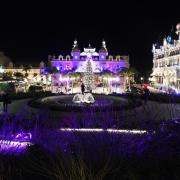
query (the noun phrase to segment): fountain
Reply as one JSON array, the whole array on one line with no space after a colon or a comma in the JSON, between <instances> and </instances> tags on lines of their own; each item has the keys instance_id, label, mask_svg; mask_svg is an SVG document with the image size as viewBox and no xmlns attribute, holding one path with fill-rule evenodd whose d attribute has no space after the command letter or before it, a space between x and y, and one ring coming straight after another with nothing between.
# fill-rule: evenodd
<instances>
[{"instance_id":1,"label":"fountain","mask_svg":"<svg viewBox=\"0 0 180 180\"><path fill-rule=\"evenodd\" d=\"M85 93L83 94L76 94L73 98L73 102L76 103L89 103L87 104L91 103L94 103L95 101L95 100L92 94L90 93Z\"/></svg>"}]
</instances>

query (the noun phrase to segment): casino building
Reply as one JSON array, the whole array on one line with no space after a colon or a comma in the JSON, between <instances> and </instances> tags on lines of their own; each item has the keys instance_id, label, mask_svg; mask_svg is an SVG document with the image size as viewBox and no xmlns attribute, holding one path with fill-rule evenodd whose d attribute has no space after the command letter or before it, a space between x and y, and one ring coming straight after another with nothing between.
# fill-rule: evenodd
<instances>
[{"instance_id":1,"label":"casino building","mask_svg":"<svg viewBox=\"0 0 180 180\"><path fill-rule=\"evenodd\" d=\"M69 55L68 54L65 58L61 55L57 58L52 59L51 64L52 66L56 67L58 71L62 72L71 71L73 68L75 72L78 72L83 73L84 71L85 65L87 58L87 56L90 56L91 60L92 60L93 70L94 73L100 73L104 71L104 70L108 70L112 72L113 73L118 73L121 69L125 67L129 67L129 57L127 56L123 56L117 55L119 56L114 57L110 55L108 57L108 50L107 50L105 41L102 42L102 46L98 53L97 51L96 53L96 48L92 48L90 44L89 43L89 47L86 48L85 47L83 52L82 53L78 47L77 41L75 39L74 44L71 52L71 56Z\"/></svg>"},{"instance_id":2,"label":"casino building","mask_svg":"<svg viewBox=\"0 0 180 180\"><path fill-rule=\"evenodd\" d=\"M67 85L68 84L79 87L80 84L83 80L83 76L85 72L87 61L89 59L91 63L94 76L94 79L95 87L94 91L97 92L100 87L103 88L103 92L106 86L108 86L108 91L113 92L122 91L124 82L127 79L121 75L120 77L120 71L124 68L129 68L129 56L121 56L119 55L115 56L109 55L106 45L106 43L103 39L102 44L102 45L98 52L97 53L96 48L91 47L91 45L90 45L81 52L80 48L78 47L78 43L75 39L71 53L71 55L68 55L64 57L60 54L57 59L55 56L50 60L51 67L56 68L56 72L52 78L52 82L53 86L61 86L65 84Z\"/></svg>"}]
</instances>

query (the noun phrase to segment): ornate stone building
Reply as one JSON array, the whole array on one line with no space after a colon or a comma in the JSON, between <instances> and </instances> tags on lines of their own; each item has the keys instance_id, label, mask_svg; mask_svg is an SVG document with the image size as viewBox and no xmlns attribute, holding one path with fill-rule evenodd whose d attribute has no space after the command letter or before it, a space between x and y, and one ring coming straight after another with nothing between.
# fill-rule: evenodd
<instances>
[{"instance_id":1,"label":"ornate stone building","mask_svg":"<svg viewBox=\"0 0 180 180\"><path fill-rule=\"evenodd\" d=\"M72 69L76 72L83 73L84 71L85 66L88 55L91 58L93 66L93 72L96 73L100 73L104 71L105 70L111 71L112 73L116 73L120 72L122 68L128 68L129 66L129 56L122 56L118 55L114 57L111 55L108 56L108 51L106 47L106 42L102 40L102 46L98 52L97 53L96 48L91 47L90 43L89 45L90 46L86 48L85 47L83 52L81 52L79 48L76 40L75 39L74 44L71 52L71 56L69 55L68 55L64 57L60 54L57 59L55 56L51 61L51 66L56 67L56 69L60 72L67 72L72 70Z\"/></svg>"},{"instance_id":2,"label":"ornate stone building","mask_svg":"<svg viewBox=\"0 0 180 180\"><path fill-rule=\"evenodd\" d=\"M129 56L121 56L119 55L115 56L109 55L108 51L106 47L106 42L102 40L102 45L98 52L97 50L96 52L96 48L91 47L91 45L87 46L82 52L78 46L77 40L75 40L71 51L71 55L67 55L63 57L62 55L57 56L51 56L52 58L53 59L49 58L49 62L50 62L52 68L56 70L56 72L52 78L52 85L55 86L59 86L63 84L65 86L69 86L69 84L73 84L73 88L74 90L75 86L78 88L80 87L80 83L82 82L84 78L84 74L86 70L86 65L88 60L91 62L93 75L94 76L95 90L94 92L101 92L102 88L104 93L105 86L112 87L107 91L112 92L121 92L121 89L125 88L124 87L124 81L126 81L125 77L121 76L120 75L121 70L124 68L129 68ZM80 77L75 79L79 79L77 84L77 80L75 80L74 76L76 76Z\"/></svg>"},{"instance_id":3,"label":"ornate stone building","mask_svg":"<svg viewBox=\"0 0 180 180\"><path fill-rule=\"evenodd\" d=\"M178 38L179 39L175 40L170 36L169 36L163 40L163 44L162 46L158 46L155 44L153 44L153 50L152 48L153 56L153 70L152 77L151 79L154 85L155 86L162 89L167 91L170 90L174 90L179 93L180 89L180 22L176 27L177 31L175 32L178 34Z\"/></svg>"}]
</instances>

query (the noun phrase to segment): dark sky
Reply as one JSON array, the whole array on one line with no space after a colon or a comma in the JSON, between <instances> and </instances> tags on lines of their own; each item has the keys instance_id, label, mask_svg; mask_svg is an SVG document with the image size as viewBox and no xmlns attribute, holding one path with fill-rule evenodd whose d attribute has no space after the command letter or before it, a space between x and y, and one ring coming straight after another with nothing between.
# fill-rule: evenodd
<instances>
[{"instance_id":1,"label":"dark sky","mask_svg":"<svg viewBox=\"0 0 180 180\"><path fill-rule=\"evenodd\" d=\"M151 70L152 68L152 52L151 54L152 43L158 41L171 32L172 26L174 26L174 30L177 23L180 22L180 16L179 5L175 4L173 8L166 4L162 6L148 5L148 3L139 3L128 5L108 4L104 4L104 6L87 6L84 0L84 7L81 7L79 3L71 6L65 5L56 5L54 4L48 7L40 6L36 7L27 5L23 8L12 8L0 15L0 51L4 51L6 55L10 57L15 63L22 62L38 62L47 60L47 54L54 53L57 55L61 54L65 55L70 54L74 38L77 38L81 49L88 45L89 39L92 46L96 47L98 50L101 45L101 41L104 37L107 43L107 47L110 55L130 55L130 64L141 72Z\"/></svg>"}]
</instances>

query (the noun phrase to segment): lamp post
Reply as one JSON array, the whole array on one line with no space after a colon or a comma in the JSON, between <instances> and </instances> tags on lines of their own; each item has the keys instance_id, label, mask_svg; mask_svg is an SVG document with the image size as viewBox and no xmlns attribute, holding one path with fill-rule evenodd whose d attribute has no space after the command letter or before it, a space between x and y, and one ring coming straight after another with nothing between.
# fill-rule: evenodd
<instances>
[{"instance_id":1,"label":"lamp post","mask_svg":"<svg viewBox=\"0 0 180 180\"><path fill-rule=\"evenodd\" d=\"M141 81L141 85L143 82L144 78L142 77L140 79Z\"/></svg>"},{"instance_id":2,"label":"lamp post","mask_svg":"<svg viewBox=\"0 0 180 180\"><path fill-rule=\"evenodd\" d=\"M148 78L149 84L150 86L151 84L152 78L150 77Z\"/></svg>"},{"instance_id":3,"label":"lamp post","mask_svg":"<svg viewBox=\"0 0 180 180\"><path fill-rule=\"evenodd\" d=\"M119 77L117 77L115 78L116 84L114 85L116 85L115 89L117 94L117 84L119 80Z\"/></svg>"}]
</instances>

